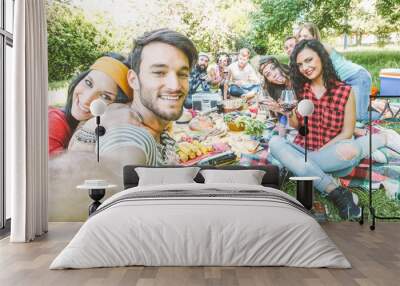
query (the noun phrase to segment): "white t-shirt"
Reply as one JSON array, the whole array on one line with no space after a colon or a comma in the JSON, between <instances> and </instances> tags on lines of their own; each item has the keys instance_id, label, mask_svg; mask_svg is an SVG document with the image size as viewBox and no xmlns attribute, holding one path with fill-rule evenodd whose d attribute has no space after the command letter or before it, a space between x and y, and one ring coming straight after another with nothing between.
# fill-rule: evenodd
<instances>
[{"instance_id":1,"label":"white t-shirt","mask_svg":"<svg viewBox=\"0 0 400 286\"><path fill-rule=\"evenodd\" d=\"M231 74L231 79L233 83L240 81L244 82L247 84L258 84L259 80L255 71L253 67L248 63L247 63L243 69L240 69L239 66L238 61L233 63L228 67L228 68Z\"/></svg>"}]
</instances>

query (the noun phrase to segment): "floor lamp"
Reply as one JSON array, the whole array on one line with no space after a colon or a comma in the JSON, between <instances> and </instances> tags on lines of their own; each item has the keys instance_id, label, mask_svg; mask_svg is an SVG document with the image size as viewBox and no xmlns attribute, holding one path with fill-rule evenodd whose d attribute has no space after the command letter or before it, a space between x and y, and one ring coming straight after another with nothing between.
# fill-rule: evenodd
<instances>
[{"instance_id":1,"label":"floor lamp","mask_svg":"<svg viewBox=\"0 0 400 286\"><path fill-rule=\"evenodd\" d=\"M99 99L95 99L97 100L92 101L90 105L90 111L92 115L96 117L96 124L97 126L95 130L96 138L97 156L97 160L99 163L99 137L104 135L106 131L104 127L100 125L100 116L103 115L107 107L103 100Z\"/></svg>"},{"instance_id":2,"label":"floor lamp","mask_svg":"<svg viewBox=\"0 0 400 286\"><path fill-rule=\"evenodd\" d=\"M95 212L98 207L99 207L101 203L100 201L104 196L107 188L114 187L114 185L109 185L106 181L94 179L95 180L85 180L85 184L77 186L78 189L89 189L89 196L93 201L89 207L89 215ZM99 162L99 137L104 135L106 131L104 127L100 125L100 116L103 115L107 107L106 103L102 99L97 99L92 101L90 105L90 111L92 115L96 117L96 124L97 126L95 130L96 137L97 157L97 162Z\"/></svg>"},{"instance_id":3,"label":"floor lamp","mask_svg":"<svg viewBox=\"0 0 400 286\"><path fill-rule=\"evenodd\" d=\"M296 199L302 203L307 209L311 210L313 206L313 181L321 178L317 177L306 176L302 177L291 177L290 180L296 181L297 185L296 192ZM300 101L297 108L298 113L304 118L304 125L298 131L300 135L304 136L305 146L305 165L307 162L308 143L307 136L309 132L308 123L308 118L314 111L314 105L312 101L307 99L303 99L305 100Z\"/></svg>"},{"instance_id":4,"label":"floor lamp","mask_svg":"<svg viewBox=\"0 0 400 286\"><path fill-rule=\"evenodd\" d=\"M307 158L308 144L307 136L309 132L308 123L308 118L314 111L314 105L312 101L308 99L305 99L299 102L297 110L300 115L304 118L304 126L302 126L299 130L300 135L304 136L305 144L305 162L307 162Z\"/></svg>"}]
</instances>

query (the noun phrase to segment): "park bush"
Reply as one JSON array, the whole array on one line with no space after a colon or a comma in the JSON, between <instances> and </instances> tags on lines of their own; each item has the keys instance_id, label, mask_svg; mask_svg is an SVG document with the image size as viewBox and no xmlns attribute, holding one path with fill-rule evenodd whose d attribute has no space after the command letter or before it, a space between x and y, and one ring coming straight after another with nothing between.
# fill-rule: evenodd
<instances>
[{"instance_id":1,"label":"park bush","mask_svg":"<svg viewBox=\"0 0 400 286\"><path fill-rule=\"evenodd\" d=\"M75 73L86 69L102 54L113 49L109 36L98 31L94 24L88 21L81 10L57 2L53 2L47 5L46 9L47 15L48 49L48 60L49 82L60 81L70 79Z\"/></svg>"}]
</instances>

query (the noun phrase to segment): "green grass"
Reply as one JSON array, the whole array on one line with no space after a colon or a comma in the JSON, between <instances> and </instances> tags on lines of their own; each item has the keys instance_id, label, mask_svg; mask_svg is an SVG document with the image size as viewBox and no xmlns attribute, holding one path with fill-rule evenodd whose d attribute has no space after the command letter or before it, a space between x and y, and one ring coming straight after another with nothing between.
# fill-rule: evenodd
<instances>
[{"instance_id":1,"label":"green grass","mask_svg":"<svg viewBox=\"0 0 400 286\"><path fill-rule=\"evenodd\" d=\"M374 208L377 216L391 217L395 216L396 217L400 217L400 202L398 201L392 200L387 197L383 188L373 192L372 195L372 203ZM358 196L360 200L360 204L365 207L368 207L368 198L369 196L367 191L363 191L356 189L352 191L354 191Z\"/></svg>"},{"instance_id":2,"label":"green grass","mask_svg":"<svg viewBox=\"0 0 400 286\"><path fill-rule=\"evenodd\" d=\"M398 133L400 133L400 119L398 118L389 118L391 119L387 119L381 123L379 124L382 126L386 128L395 130Z\"/></svg>"},{"instance_id":3,"label":"green grass","mask_svg":"<svg viewBox=\"0 0 400 286\"><path fill-rule=\"evenodd\" d=\"M64 81L59 81L49 82L48 85L49 90L54 90L66 88L68 87L69 81L67 80L62 80Z\"/></svg>"},{"instance_id":4,"label":"green grass","mask_svg":"<svg viewBox=\"0 0 400 286\"><path fill-rule=\"evenodd\" d=\"M315 191L314 194L314 200L317 201L321 202L325 207L328 217L329 221L340 221L342 220L338 214L337 208L332 204L330 200L321 196L320 196L319 192ZM296 183L292 181L288 180L282 187L282 190L290 195L294 197L296 196Z\"/></svg>"},{"instance_id":5,"label":"green grass","mask_svg":"<svg viewBox=\"0 0 400 286\"><path fill-rule=\"evenodd\" d=\"M394 217L392 216L400 217L400 202L398 201L392 200L387 197L384 189L380 189L373 192L372 197L373 206L375 209L377 216L389 217L387 216ZM343 221L338 214L337 209L328 198L321 196L319 192L315 191L314 196L314 200L320 202L324 205L327 212L329 221ZM368 191L364 190L361 190L357 188L354 188L350 190L357 194L359 198L359 205L364 207L364 215L370 220L370 215L368 209L369 198ZM282 185L282 190L295 198L296 183L289 180Z\"/></svg>"},{"instance_id":6,"label":"green grass","mask_svg":"<svg viewBox=\"0 0 400 286\"><path fill-rule=\"evenodd\" d=\"M364 67L370 72L373 80L373 85L379 88L379 71L383 68L400 68L400 51L390 50L386 51L376 50L369 50L365 51L354 51L342 53L347 59Z\"/></svg>"}]
</instances>

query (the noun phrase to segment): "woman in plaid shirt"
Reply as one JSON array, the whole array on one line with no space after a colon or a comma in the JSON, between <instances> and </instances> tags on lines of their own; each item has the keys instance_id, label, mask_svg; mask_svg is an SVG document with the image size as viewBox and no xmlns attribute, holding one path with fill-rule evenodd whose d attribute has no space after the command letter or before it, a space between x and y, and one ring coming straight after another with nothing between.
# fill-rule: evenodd
<instances>
[{"instance_id":1,"label":"woman in plaid shirt","mask_svg":"<svg viewBox=\"0 0 400 286\"><path fill-rule=\"evenodd\" d=\"M371 92L372 80L371 75L365 68L346 59L333 48L328 45L324 44L324 47L328 52L334 68L339 79L352 87L355 96L356 114L357 121L368 121L369 115L368 111L370 90ZM301 25L297 31L296 36L297 41L314 39L315 40L322 41L318 27L314 24L310 22L306 22ZM380 114L374 110L372 112L372 119L375 120L380 118Z\"/></svg>"},{"instance_id":2,"label":"woman in plaid shirt","mask_svg":"<svg viewBox=\"0 0 400 286\"><path fill-rule=\"evenodd\" d=\"M357 196L339 185L332 175L339 177L345 176L351 172L368 153L369 142L367 136L352 139L356 120L355 97L351 87L340 81L334 69L328 53L320 42L316 40L304 40L297 44L291 56L290 63L290 69L292 82L299 100L308 99L314 103L314 113L309 116L308 134L307 135L309 155L309 160L304 164L304 136L298 134L293 143L288 141L281 137L275 135L270 142L270 148L272 156L293 173L297 176L316 176L320 178L315 184L316 189L327 196L337 206L340 216L345 219L351 219L359 217L361 212L356 203ZM374 134L373 149L385 146L400 151L393 136L400 137L397 133L387 133ZM295 110L288 115L290 125L295 128L301 128L304 124L303 119Z\"/></svg>"}]
</instances>

